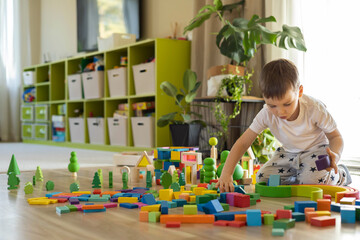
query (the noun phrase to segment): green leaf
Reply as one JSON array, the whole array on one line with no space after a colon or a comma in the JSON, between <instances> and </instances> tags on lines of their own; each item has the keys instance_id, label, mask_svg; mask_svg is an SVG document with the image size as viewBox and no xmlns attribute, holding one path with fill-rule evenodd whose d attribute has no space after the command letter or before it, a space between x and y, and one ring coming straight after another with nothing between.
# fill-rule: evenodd
<instances>
[{"instance_id":1,"label":"green leaf","mask_svg":"<svg viewBox=\"0 0 360 240\"><path fill-rule=\"evenodd\" d=\"M188 93L192 91L196 84L197 77L196 73L192 71L189 69L187 69L184 74L183 77L183 85L185 89L185 93L186 92Z\"/></svg>"},{"instance_id":2,"label":"green leaf","mask_svg":"<svg viewBox=\"0 0 360 240\"><path fill-rule=\"evenodd\" d=\"M210 18L212 14L216 12L216 8L210 5L205 5L204 7L200 9L196 16L191 20L189 25L184 28L184 30L183 34L185 35L185 33L194 29L202 25L203 22Z\"/></svg>"},{"instance_id":3,"label":"green leaf","mask_svg":"<svg viewBox=\"0 0 360 240\"><path fill-rule=\"evenodd\" d=\"M191 92L185 96L185 102L187 103L191 103L194 99L195 98L197 93L195 92Z\"/></svg>"},{"instance_id":4,"label":"green leaf","mask_svg":"<svg viewBox=\"0 0 360 240\"><path fill-rule=\"evenodd\" d=\"M177 93L177 88L172 84L169 82L165 81L160 84L160 87L167 95L175 98Z\"/></svg>"},{"instance_id":5,"label":"green leaf","mask_svg":"<svg viewBox=\"0 0 360 240\"><path fill-rule=\"evenodd\" d=\"M180 105L181 101L184 99L184 95L180 94L177 94L176 97L176 104Z\"/></svg>"},{"instance_id":6,"label":"green leaf","mask_svg":"<svg viewBox=\"0 0 360 240\"><path fill-rule=\"evenodd\" d=\"M271 16L266 18L261 18L256 21L256 23L263 23L272 22L276 22L276 21L275 17Z\"/></svg>"},{"instance_id":7,"label":"green leaf","mask_svg":"<svg viewBox=\"0 0 360 240\"><path fill-rule=\"evenodd\" d=\"M181 114L182 118L183 116L184 122L189 122L191 120L191 116L188 114Z\"/></svg>"},{"instance_id":8,"label":"green leaf","mask_svg":"<svg viewBox=\"0 0 360 240\"><path fill-rule=\"evenodd\" d=\"M204 121L200 120L194 120L189 123L194 124L199 124L203 127L206 127L207 125Z\"/></svg>"},{"instance_id":9,"label":"green leaf","mask_svg":"<svg viewBox=\"0 0 360 240\"><path fill-rule=\"evenodd\" d=\"M173 112L168 114L167 114L160 117L157 122L157 126L160 127L164 127L173 121L175 117L177 114L177 112Z\"/></svg>"},{"instance_id":10,"label":"green leaf","mask_svg":"<svg viewBox=\"0 0 360 240\"><path fill-rule=\"evenodd\" d=\"M220 1L222 0L214 0L213 3L214 6L215 4L215 9L217 10L221 10L223 6L222 2Z\"/></svg>"},{"instance_id":11,"label":"green leaf","mask_svg":"<svg viewBox=\"0 0 360 240\"><path fill-rule=\"evenodd\" d=\"M282 28L283 31L278 33L278 37L280 37L278 47L282 48L287 49L285 45L285 41L287 41L288 45L290 48L294 48L298 50L306 52L307 50L305 46L305 43L302 32L301 32L300 28L296 27L292 27L287 25L283 25Z\"/></svg>"}]
</instances>

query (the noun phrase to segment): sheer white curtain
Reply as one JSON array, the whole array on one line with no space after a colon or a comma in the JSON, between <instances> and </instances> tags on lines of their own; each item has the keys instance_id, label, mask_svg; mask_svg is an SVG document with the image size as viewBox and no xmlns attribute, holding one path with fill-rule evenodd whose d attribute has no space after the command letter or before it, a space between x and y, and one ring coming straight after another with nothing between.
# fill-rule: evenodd
<instances>
[{"instance_id":1,"label":"sheer white curtain","mask_svg":"<svg viewBox=\"0 0 360 240\"><path fill-rule=\"evenodd\" d=\"M21 80L22 68L27 59L27 47L23 45L28 37L28 34L23 34L28 28L28 20L26 20L28 7L28 1L12 0L0 0L0 135L1 141L20 141L20 108Z\"/></svg>"},{"instance_id":2,"label":"sheer white curtain","mask_svg":"<svg viewBox=\"0 0 360 240\"><path fill-rule=\"evenodd\" d=\"M345 143L342 159L347 160L356 159L360 159L359 135L360 133L359 123L360 115L360 77L358 76L359 68L360 45L357 43L360 38L359 21L360 1L354 0L345 0L341 1L331 0L319 0L315 1L299 0L274 0L270 1L266 1L266 15L273 15L279 20L280 24L296 25L300 27L304 35L308 51L304 53L293 51L283 51L279 52L272 48L266 52L266 62L279 57L285 57L295 62L299 68L300 72L301 81L304 86L304 92L319 99L325 103L338 124L338 127L343 136Z\"/></svg>"}]
</instances>

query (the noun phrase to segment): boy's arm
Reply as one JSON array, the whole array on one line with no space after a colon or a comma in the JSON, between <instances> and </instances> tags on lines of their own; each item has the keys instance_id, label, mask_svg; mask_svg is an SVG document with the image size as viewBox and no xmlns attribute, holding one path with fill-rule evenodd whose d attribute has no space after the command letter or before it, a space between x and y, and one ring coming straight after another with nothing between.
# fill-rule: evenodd
<instances>
[{"instance_id":1,"label":"boy's arm","mask_svg":"<svg viewBox=\"0 0 360 240\"><path fill-rule=\"evenodd\" d=\"M331 163L331 167L326 170L329 171L333 168L334 168L336 174L338 172L337 165L338 161L339 162L343 149L344 144L343 139L338 129L335 129L333 132L325 134L329 141L329 148L327 148L327 152L330 158Z\"/></svg>"},{"instance_id":2,"label":"boy's arm","mask_svg":"<svg viewBox=\"0 0 360 240\"><path fill-rule=\"evenodd\" d=\"M240 159L246 151L251 145L257 136L255 132L248 128L235 143L231 149L226 161L220 177L218 182L215 186L220 188L220 192L230 192L234 191L233 180L232 176L236 165L239 161Z\"/></svg>"}]
</instances>

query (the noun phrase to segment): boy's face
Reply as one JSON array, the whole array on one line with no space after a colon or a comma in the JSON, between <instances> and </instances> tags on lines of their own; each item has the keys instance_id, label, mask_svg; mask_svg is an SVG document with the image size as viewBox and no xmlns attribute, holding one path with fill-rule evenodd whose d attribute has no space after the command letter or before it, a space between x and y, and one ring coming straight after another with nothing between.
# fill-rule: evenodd
<instances>
[{"instance_id":1,"label":"boy's face","mask_svg":"<svg viewBox=\"0 0 360 240\"><path fill-rule=\"evenodd\" d=\"M267 105L272 114L282 119L285 119L289 121L293 121L294 120L298 117L300 109L298 102L299 98L302 96L303 92L303 86L300 86L298 90L289 89L286 93L283 98L279 99L275 98L264 98L265 102Z\"/></svg>"}]
</instances>

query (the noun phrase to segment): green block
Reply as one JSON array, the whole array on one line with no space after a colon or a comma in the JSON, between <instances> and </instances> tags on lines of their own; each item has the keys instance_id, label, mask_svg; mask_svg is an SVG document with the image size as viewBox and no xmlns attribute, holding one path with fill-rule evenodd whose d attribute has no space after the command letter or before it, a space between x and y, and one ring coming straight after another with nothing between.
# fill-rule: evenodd
<instances>
[{"instance_id":1,"label":"green block","mask_svg":"<svg viewBox=\"0 0 360 240\"><path fill-rule=\"evenodd\" d=\"M197 205L196 202L188 202L187 205Z\"/></svg>"},{"instance_id":2,"label":"green block","mask_svg":"<svg viewBox=\"0 0 360 240\"><path fill-rule=\"evenodd\" d=\"M78 211L77 207L73 205L66 205L66 207L71 211L69 212L73 212Z\"/></svg>"},{"instance_id":3,"label":"green block","mask_svg":"<svg viewBox=\"0 0 360 240\"><path fill-rule=\"evenodd\" d=\"M220 203L224 210L225 211L229 211L229 204L224 203Z\"/></svg>"},{"instance_id":4,"label":"green block","mask_svg":"<svg viewBox=\"0 0 360 240\"><path fill-rule=\"evenodd\" d=\"M158 198L159 196L159 195L158 191L154 190L149 190L145 192L147 193L151 193L154 197L154 198Z\"/></svg>"},{"instance_id":5,"label":"green block","mask_svg":"<svg viewBox=\"0 0 360 240\"><path fill-rule=\"evenodd\" d=\"M191 185L191 189L189 190L193 191L193 189L197 187L197 185Z\"/></svg>"},{"instance_id":6,"label":"green block","mask_svg":"<svg viewBox=\"0 0 360 240\"><path fill-rule=\"evenodd\" d=\"M284 206L284 210L291 210L293 213L295 210L294 205L286 205L288 206Z\"/></svg>"},{"instance_id":7,"label":"green block","mask_svg":"<svg viewBox=\"0 0 360 240\"><path fill-rule=\"evenodd\" d=\"M148 218L149 222L156 223L156 222L160 222L160 220L161 212L149 212Z\"/></svg>"},{"instance_id":8,"label":"green block","mask_svg":"<svg viewBox=\"0 0 360 240\"><path fill-rule=\"evenodd\" d=\"M248 193L245 195L249 195L251 199L255 199L256 200L260 199L260 194L258 193Z\"/></svg>"},{"instance_id":9,"label":"green block","mask_svg":"<svg viewBox=\"0 0 360 240\"><path fill-rule=\"evenodd\" d=\"M267 197L284 198L291 197L292 195L292 187L283 185L276 187L266 186L266 184L265 182L255 183L255 192L260 194L260 196Z\"/></svg>"},{"instance_id":10,"label":"green block","mask_svg":"<svg viewBox=\"0 0 360 240\"><path fill-rule=\"evenodd\" d=\"M272 214L264 214L264 225L273 225L274 219L274 215Z\"/></svg>"},{"instance_id":11,"label":"green block","mask_svg":"<svg viewBox=\"0 0 360 240\"><path fill-rule=\"evenodd\" d=\"M360 221L360 208L356 208L356 220L359 221Z\"/></svg>"},{"instance_id":12,"label":"green block","mask_svg":"<svg viewBox=\"0 0 360 240\"><path fill-rule=\"evenodd\" d=\"M250 202L250 206L252 206L256 205L256 199L252 199L251 197Z\"/></svg>"},{"instance_id":13,"label":"green block","mask_svg":"<svg viewBox=\"0 0 360 240\"><path fill-rule=\"evenodd\" d=\"M284 234L285 230L281 228L273 228L272 231L272 236L284 236Z\"/></svg>"},{"instance_id":14,"label":"green block","mask_svg":"<svg viewBox=\"0 0 360 240\"><path fill-rule=\"evenodd\" d=\"M197 209L197 205L185 205L183 206L184 214L185 215L197 215L198 211Z\"/></svg>"},{"instance_id":15,"label":"green block","mask_svg":"<svg viewBox=\"0 0 360 240\"><path fill-rule=\"evenodd\" d=\"M287 229L291 228L295 226L295 219L280 219L273 222L273 228L281 228L286 230Z\"/></svg>"},{"instance_id":16,"label":"green block","mask_svg":"<svg viewBox=\"0 0 360 240\"><path fill-rule=\"evenodd\" d=\"M69 213L70 211L70 209L69 208L65 206L60 206L62 207L56 207L56 211L58 214Z\"/></svg>"},{"instance_id":17,"label":"green block","mask_svg":"<svg viewBox=\"0 0 360 240\"><path fill-rule=\"evenodd\" d=\"M171 208L176 208L177 207L177 203L176 202L172 202L168 201L168 205L169 203L168 207Z\"/></svg>"},{"instance_id":18,"label":"green block","mask_svg":"<svg viewBox=\"0 0 360 240\"><path fill-rule=\"evenodd\" d=\"M199 195L197 196L196 197L196 204L199 204L206 203L212 200L210 197L210 196L203 195Z\"/></svg>"},{"instance_id":19,"label":"green block","mask_svg":"<svg viewBox=\"0 0 360 240\"><path fill-rule=\"evenodd\" d=\"M157 160L153 162L154 166L154 168L159 170L162 169L163 163L162 161L158 160Z\"/></svg>"},{"instance_id":20,"label":"green block","mask_svg":"<svg viewBox=\"0 0 360 240\"><path fill-rule=\"evenodd\" d=\"M203 195L208 196L212 199L210 200L213 200L218 198L218 195L216 194L205 194Z\"/></svg>"}]
</instances>

